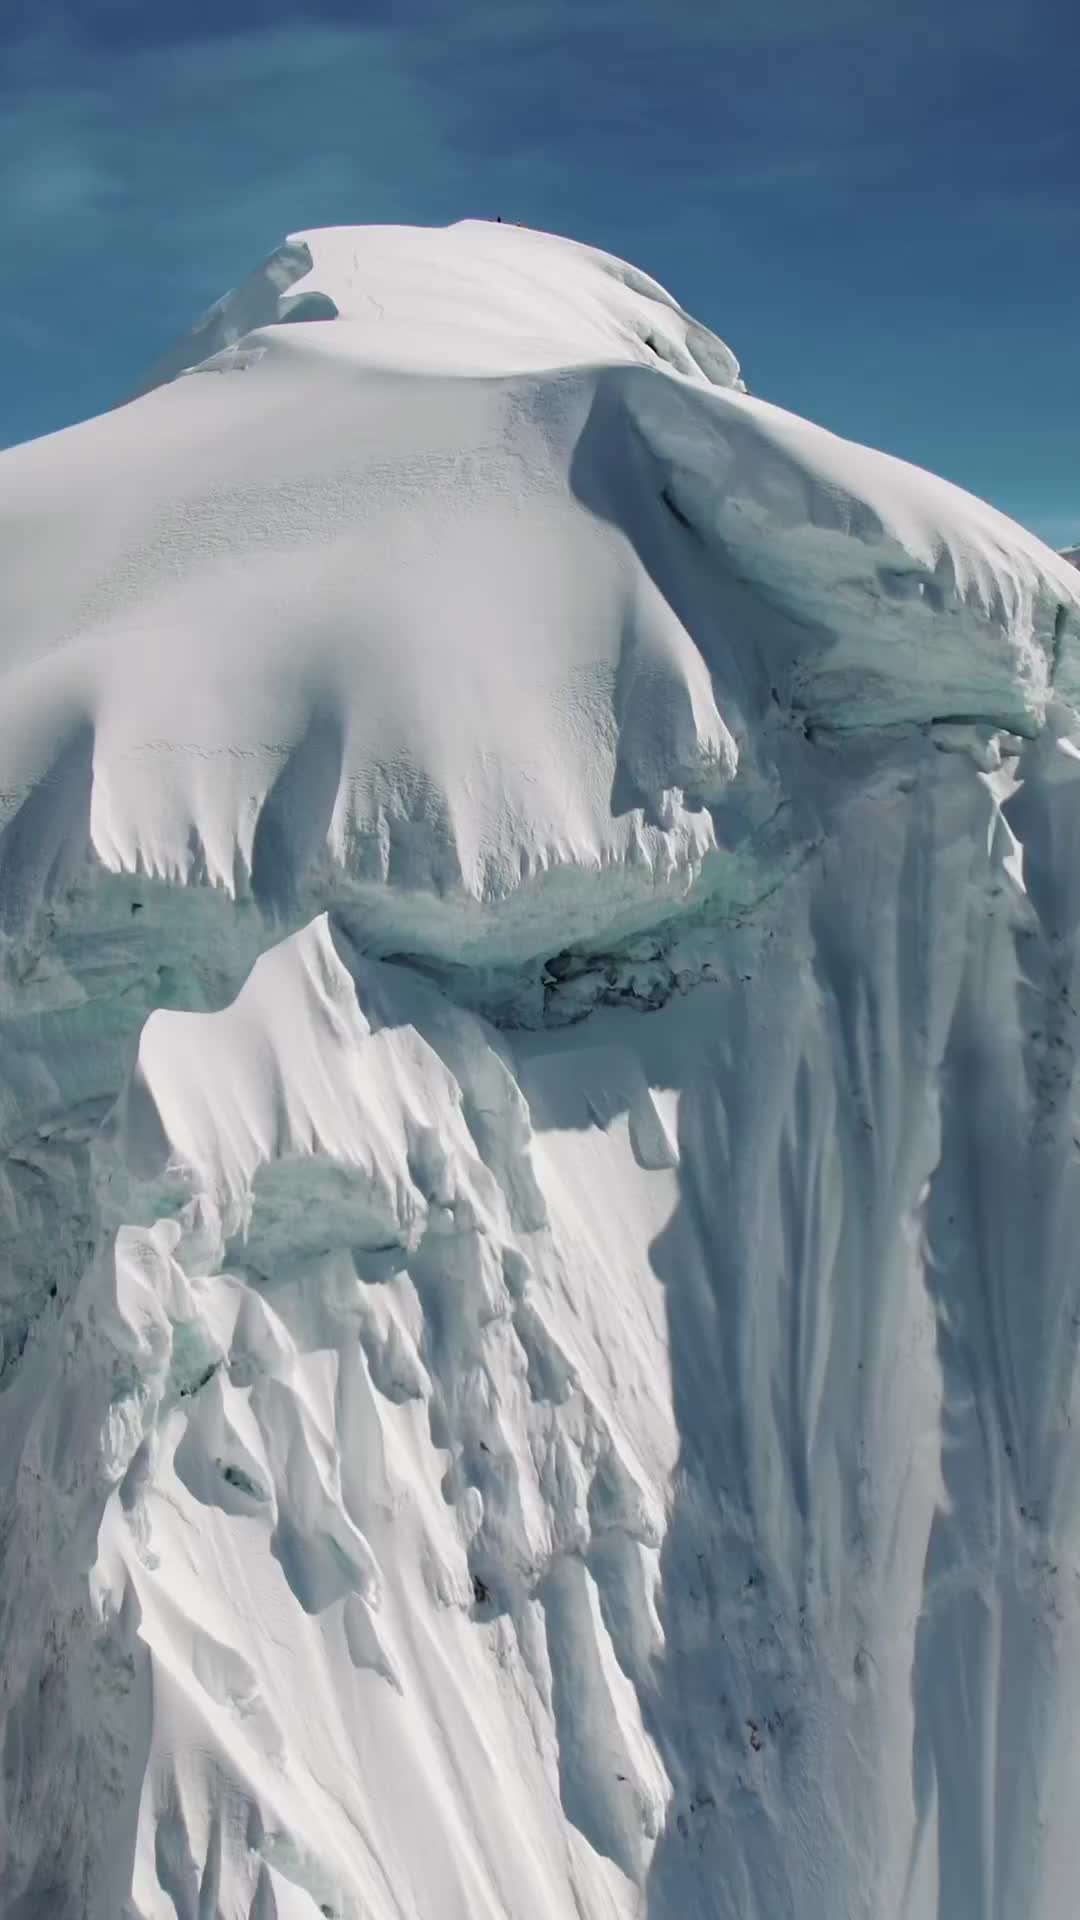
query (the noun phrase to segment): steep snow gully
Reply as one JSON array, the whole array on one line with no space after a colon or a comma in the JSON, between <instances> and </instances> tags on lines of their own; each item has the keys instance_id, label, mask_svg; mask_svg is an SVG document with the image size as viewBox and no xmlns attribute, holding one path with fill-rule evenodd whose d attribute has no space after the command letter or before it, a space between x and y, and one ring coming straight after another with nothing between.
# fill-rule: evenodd
<instances>
[{"instance_id":1,"label":"steep snow gully","mask_svg":"<svg viewBox=\"0 0 1080 1920\"><path fill-rule=\"evenodd\" d=\"M593 251L519 229L468 223L442 231L360 229L298 235L163 360L131 404L0 459L0 1713L0 1914L18 1920L1064 1920L1080 1873L1080 1106L1080 574L1023 531L943 482L805 424L745 392L732 354L641 273Z\"/></svg>"}]
</instances>

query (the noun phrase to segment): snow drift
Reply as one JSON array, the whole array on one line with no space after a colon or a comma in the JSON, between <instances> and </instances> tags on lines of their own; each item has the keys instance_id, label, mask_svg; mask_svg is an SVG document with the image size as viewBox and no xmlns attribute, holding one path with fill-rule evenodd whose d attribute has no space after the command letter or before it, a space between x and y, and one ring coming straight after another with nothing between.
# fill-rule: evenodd
<instances>
[{"instance_id":1,"label":"snow drift","mask_svg":"<svg viewBox=\"0 0 1080 1920\"><path fill-rule=\"evenodd\" d=\"M0 1340L1 1911L15 1919L552 1920L1052 1919L1066 1910L1077 1868L1069 1818L1080 1787L1080 1532L1077 1028L1080 575L1031 536L946 483L797 420L745 392L733 354L641 273L591 250L515 228L468 223L441 232L349 229L296 236L157 365L134 402L0 461Z\"/></svg>"}]
</instances>

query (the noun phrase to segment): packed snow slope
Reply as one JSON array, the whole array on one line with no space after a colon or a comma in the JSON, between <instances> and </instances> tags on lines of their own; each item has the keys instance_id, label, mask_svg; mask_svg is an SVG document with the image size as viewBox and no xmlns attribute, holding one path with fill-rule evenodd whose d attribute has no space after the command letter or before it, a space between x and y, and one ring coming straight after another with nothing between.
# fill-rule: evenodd
<instances>
[{"instance_id":1,"label":"packed snow slope","mask_svg":"<svg viewBox=\"0 0 1080 1920\"><path fill-rule=\"evenodd\" d=\"M296 235L159 363L130 404L0 460L0 1916L17 1920L1062 1920L1080 1872L1080 1108L1077 1089L1080 885L1080 573L1028 534L946 483L796 419L744 391L733 354L642 273L592 250L514 227L468 222L446 230L350 229Z\"/></svg>"}]
</instances>

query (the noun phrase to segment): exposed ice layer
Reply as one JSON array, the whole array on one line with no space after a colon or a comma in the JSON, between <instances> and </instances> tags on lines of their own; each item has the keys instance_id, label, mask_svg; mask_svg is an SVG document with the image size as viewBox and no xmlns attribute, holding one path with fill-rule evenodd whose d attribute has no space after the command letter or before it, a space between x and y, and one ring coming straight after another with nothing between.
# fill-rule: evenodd
<instances>
[{"instance_id":1,"label":"exposed ice layer","mask_svg":"<svg viewBox=\"0 0 1080 1920\"><path fill-rule=\"evenodd\" d=\"M778 731L972 718L1030 733L1039 726L1051 685L1073 694L1080 587L1075 569L989 508L896 460L848 444L737 390L733 362L652 283L593 251L520 230L470 223L443 231L336 231L299 237L221 311L247 331L236 378L181 378L100 419L4 455L0 477L0 928L17 949L32 941L87 870L214 887L293 924L330 905L347 912L368 945L485 966L538 957L568 944L619 939L728 884L736 823L767 812ZM315 326L265 324L285 284L290 299L331 296L340 317ZM458 341L471 341L478 366L462 363Z\"/></svg>"},{"instance_id":2,"label":"exposed ice layer","mask_svg":"<svg viewBox=\"0 0 1080 1920\"><path fill-rule=\"evenodd\" d=\"M730 356L629 268L541 236L471 225L441 234L303 235L217 311L171 367L214 345L213 369L1 461L0 818L0 1913L9 1920L914 1920L1059 1920L1073 1902L1080 1701L1079 1109L1080 723L1072 709L1079 575L988 507L741 394ZM536 1027L494 1030L477 1006Z\"/></svg>"}]
</instances>

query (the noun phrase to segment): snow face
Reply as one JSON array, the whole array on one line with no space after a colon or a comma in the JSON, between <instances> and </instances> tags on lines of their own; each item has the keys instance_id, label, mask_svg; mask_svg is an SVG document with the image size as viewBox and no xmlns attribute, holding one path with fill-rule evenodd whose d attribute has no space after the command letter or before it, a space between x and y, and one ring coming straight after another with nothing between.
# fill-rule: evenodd
<instances>
[{"instance_id":1,"label":"snow face","mask_svg":"<svg viewBox=\"0 0 1080 1920\"><path fill-rule=\"evenodd\" d=\"M522 229L470 223L441 232L365 229L297 235L158 365L136 402L0 461L0 927L0 1542L0 1911L22 1920L336 1916L338 1920L881 1920L1058 1920L1072 1896L1080 1691L1076 1043L1079 575L1030 536L955 489L747 396L730 351L622 262Z\"/></svg>"},{"instance_id":2,"label":"snow face","mask_svg":"<svg viewBox=\"0 0 1080 1920\"><path fill-rule=\"evenodd\" d=\"M770 725L844 728L960 717L1035 732L1054 684L1072 685L1078 600L1075 571L985 506L898 462L848 445L736 390L733 358L631 269L521 229L467 226L442 233L313 234L290 245L187 344L193 353L256 316L265 322L193 372L94 422L14 451L5 461L2 813L19 879L5 890L4 927L16 941L35 937L57 891L105 873L208 886L296 925L329 906L349 913L367 945L477 964L517 963L578 940L619 937L727 881L713 807L777 794ZM267 292L299 269L313 265L277 302L332 298L339 318L267 325ZM496 371L461 370L459 336Z\"/></svg>"}]
</instances>

